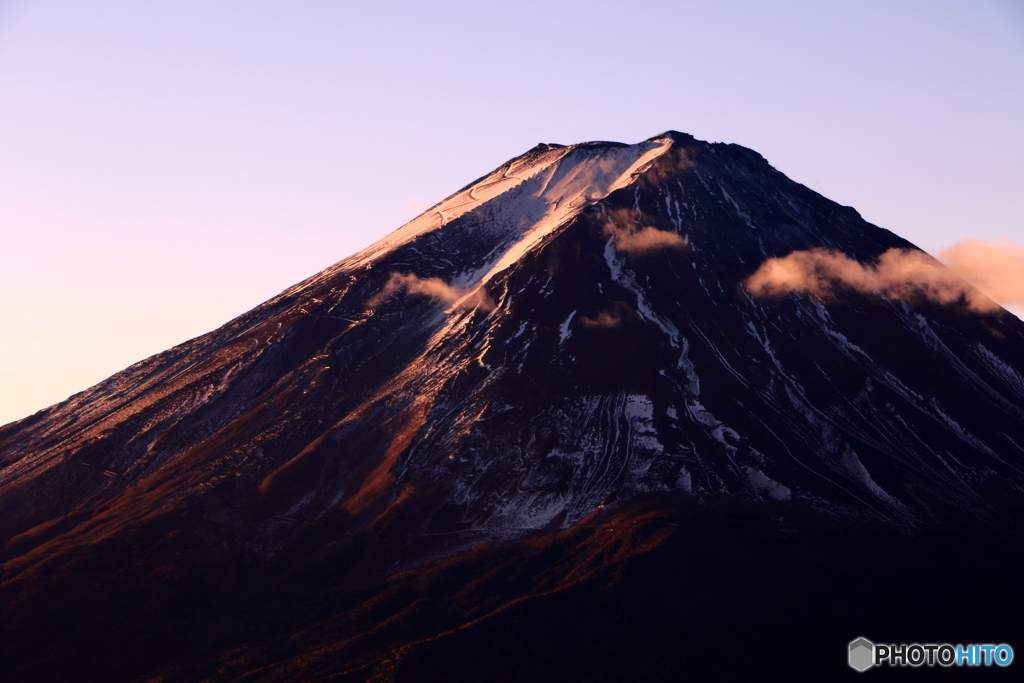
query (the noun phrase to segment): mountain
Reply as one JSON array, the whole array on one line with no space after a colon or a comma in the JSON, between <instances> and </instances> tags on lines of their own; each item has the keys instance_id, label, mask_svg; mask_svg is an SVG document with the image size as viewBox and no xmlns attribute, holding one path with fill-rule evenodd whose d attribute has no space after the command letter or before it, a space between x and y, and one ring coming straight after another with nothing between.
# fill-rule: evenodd
<instances>
[{"instance_id":1,"label":"mountain","mask_svg":"<svg viewBox=\"0 0 1024 683\"><path fill-rule=\"evenodd\" d=\"M1 655L15 680L611 680L668 680L743 675L785 662L794 678L835 666L832 677L846 673L845 646L861 634L886 642L1011 642L1024 594L1016 578L1024 497L1024 323L1001 310L854 289L757 297L747 283L763 264L794 252L839 253L864 265L914 246L789 179L752 150L669 132L640 143L541 144L457 192L384 239L210 333L138 363L58 405L0 429ZM1000 594L998 606L956 592L979 583ZM776 640L801 644L803 658L786 659Z\"/></svg>"}]
</instances>

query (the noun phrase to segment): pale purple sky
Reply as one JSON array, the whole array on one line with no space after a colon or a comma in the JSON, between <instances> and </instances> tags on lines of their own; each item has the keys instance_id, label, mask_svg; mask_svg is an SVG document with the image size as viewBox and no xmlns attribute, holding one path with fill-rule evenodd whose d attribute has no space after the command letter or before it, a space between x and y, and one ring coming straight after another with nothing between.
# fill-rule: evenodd
<instances>
[{"instance_id":1,"label":"pale purple sky","mask_svg":"<svg viewBox=\"0 0 1024 683\"><path fill-rule=\"evenodd\" d=\"M414 206L425 207L539 142L572 143L595 139L636 142L669 129L754 148L786 174L934 253L965 238L1024 240L1024 4L1019 0L736 2L320 2L0 0L0 424L20 418L86 388L138 360L215 328L309 275L357 251L415 216Z\"/></svg>"}]
</instances>

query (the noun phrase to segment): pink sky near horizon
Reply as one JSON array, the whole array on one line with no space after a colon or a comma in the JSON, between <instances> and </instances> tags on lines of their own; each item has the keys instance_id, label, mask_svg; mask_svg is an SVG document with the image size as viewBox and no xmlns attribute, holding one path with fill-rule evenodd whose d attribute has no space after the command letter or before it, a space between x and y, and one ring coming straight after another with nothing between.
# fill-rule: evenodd
<instances>
[{"instance_id":1,"label":"pink sky near horizon","mask_svg":"<svg viewBox=\"0 0 1024 683\"><path fill-rule=\"evenodd\" d=\"M571 143L600 139L633 143L669 129L753 148L789 176L935 254L965 239L1024 241L1024 4L1014 0L877 2L589 2L493 4L458 2L197 2L154 3L0 0L0 351L0 424L19 419L86 388L138 360L216 328L296 282L374 242L438 200L539 142Z\"/></svg>"}]
</instances>

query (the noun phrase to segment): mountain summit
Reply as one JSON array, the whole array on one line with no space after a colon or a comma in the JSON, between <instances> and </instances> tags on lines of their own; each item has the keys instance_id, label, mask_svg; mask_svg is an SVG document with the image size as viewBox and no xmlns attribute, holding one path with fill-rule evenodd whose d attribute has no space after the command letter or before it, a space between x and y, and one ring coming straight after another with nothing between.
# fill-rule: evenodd
<instances>
[{"instance_id":1,"label":"mountain summit","mask_svg":"<svg viewBox=\"0 0 1024 683\"><path fill-rule=\"evenodd\" d=\"M782 175L752 150L669 132L634 145L605 142L537 146L445 199L397 231L209 334L147 359L45 411L0 429L0 536L6 542L0 576L8 653L25 679L64 676L69 666L114 656L113 633L134 650L96 680L131 680L167 674L174 680L307 680L313 673L348 680L423 680L423 672L443 665L452 680L541 680L559 670L566 680L658 679L705 668L657 639L603 646L600 636L559 646L540 660L520 659L533 645L502 642L494 662L519 661L523 669L489 670L479 653L452 669L460 643L489 647L510 613L532 634L549 633L552 600L584 605L597 594L649 625L653 609L636 592L652 581L671 605L694 570L717 592L716 572L742 556L824 594L839 587L798 576L822 569L804 550L830 546L827 565L869 536L880 538L867 565L900 556L909 538L1019 537L1024 487L1024 323L996 307L975 311L967 284L959 300L855 289L773 291L767 298L748 284L764 265L795 253L834 254L868 266L891 254L917 253L913 245ZM639 677L620 667L639 657L653 668ZM944 558L947 542L921 541L934 551L917 557ZM682 546L705 548L701 555L679 559ZM43 657L54 638L65 659Z\"/></svg>"}]
</instances>

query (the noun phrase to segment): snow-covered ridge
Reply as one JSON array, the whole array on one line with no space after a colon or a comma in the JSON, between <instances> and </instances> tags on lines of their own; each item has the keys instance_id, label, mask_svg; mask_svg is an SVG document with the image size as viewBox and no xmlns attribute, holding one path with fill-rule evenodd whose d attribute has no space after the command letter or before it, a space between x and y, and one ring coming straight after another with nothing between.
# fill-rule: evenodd
<instances>
[{"instance_id":1,"label":"snow-covered ridge","mask_svg":"<svg viewBox=\"0 0 1024 683\"><path fill-rule=\"evenodd\" d=\"M387 254L472 212L483 222L493 222L502 226L503 238L494 247L487 267L461 274L456 284L463 286L481 284L511 265L547 235L588 206L631 182L641 170L672 146L673 140L669 135L632 145L601 145L583 144L566 147L537 148L515 159L428 210L386 237L338 265L342 267L372 266Z\"/></svg>"}]
</instances>

